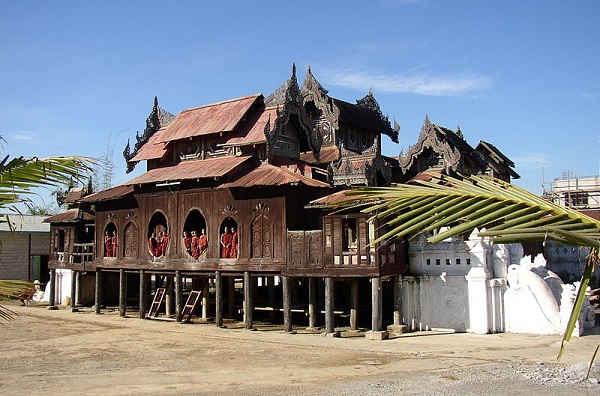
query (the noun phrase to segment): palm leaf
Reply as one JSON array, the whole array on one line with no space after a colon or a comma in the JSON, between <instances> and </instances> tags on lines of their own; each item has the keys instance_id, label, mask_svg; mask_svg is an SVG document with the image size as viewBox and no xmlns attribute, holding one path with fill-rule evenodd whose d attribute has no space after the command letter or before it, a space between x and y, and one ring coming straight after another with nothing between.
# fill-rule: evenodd
<instances>
[{"instance_id":1,"label":"palm leaf","mask_svg":"<svg viewBox=\"0 0 600 396\"><path fill-rule=\"evenodd\" d=\"M12 158L5 156L0 162L0 208L7 205L27 201L29 196L36 193L35 189L42 187L51 187L70 184L74 180L81 180L84 176L92 171L92 165L96 162L92 159L84 157L66 157L28 158L20 157Z\"/></svg>"},{"instance_id":2,"label":"palm leaf","mask_svg":"<svg viewBox=\"0 0 600 396\"><path fill-rule=\"evenodd\" d=\"M33 295L36 291L34 284L30 282L18 280L0 280L0 299L4 300L9 299L21 299ZM0 306L0 319L6 320L8 321L13 320L13 316L17 314L13 311L1 305Z\"/></svg>"},{"instance_id":3,"label":"palm leaf","mask_svg":"<svg viewBox=\"0 0 600 396\"><path fill-rule=\"evenodd\" d=\"M600 222L572 209L554 204L514 185L486 176L472 176L459 179L443 175L433 175L430 181L418 181L386 188L368 187L356 189L345 193L350 198L340 204L341 209L358 208L364 213L372 214L370 220L379 219L389 227L389 231L372 241L371 246L394 237L413 237L421 233L444 227L446 230L428 238L429 242L436 243L475 229L480 229L479 235L489 237L496 243L526 242L552 240L556 242L593 248L588 262L568 325L564 334L559 356L563 352L564 343L569 340L585 297L585 290L598 257L598 249L600 245Z\"/></svg>"}]
</instances>

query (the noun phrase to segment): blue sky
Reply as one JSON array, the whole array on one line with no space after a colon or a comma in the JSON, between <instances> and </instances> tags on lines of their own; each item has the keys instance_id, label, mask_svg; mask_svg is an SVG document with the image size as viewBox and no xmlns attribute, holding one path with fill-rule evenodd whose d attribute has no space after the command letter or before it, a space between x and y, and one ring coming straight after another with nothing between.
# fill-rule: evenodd
<instances>
[{"instance_id":1,"label":"blue sky","mask_svg":"<svg viewBox=\"0 0 600 396\"><path fill-rule=\"evenodd\" d=\"M554 179L568 171L577 176L592 176L600 174L600 1L447 1L419 0L339 1L56 1L3 1L0 17L0 133L5 154L33 156L80 155L98 157L114 149L116 185L143 171L143 165L128 176L121 153L127 140L143 129L155 95L163 108L175 114L187 108L256 93L270 94L289 77L295 61L301 83L308 65L331 96L350 102L363 97L371 87L383 111L401 125L400 145L384 139L384 155L397 155L416 142L426 113L432 122L454 130L459 125L467 141L474 147L481 139L494 144L514 161L522 178L515 183L537 194Z\"/></svg>"}]
</instances>

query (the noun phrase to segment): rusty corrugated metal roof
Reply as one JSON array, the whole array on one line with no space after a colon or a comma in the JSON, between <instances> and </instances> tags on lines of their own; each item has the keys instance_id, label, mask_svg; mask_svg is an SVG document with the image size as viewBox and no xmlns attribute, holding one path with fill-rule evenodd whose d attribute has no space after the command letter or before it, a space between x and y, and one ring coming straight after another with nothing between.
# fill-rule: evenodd
<instances>
[{"instance_id":1,"label":"rusty corrugated metal roof","mask_svg":"<svg viewBox=\"0 0 600 396\"><path fill-rule=\"evenodd\" d=\"M238 157L222 157L203 160L195 160L185 161L173 166L157 168L150 170L126 183L127 185L131 185L163 182L196 179L222 177L252 157L250 156L242 156Z\"/></svg>"},{"instance_id":2,"label":"rusty corrugated metal roof","mask_svg":"<svg viewBox=\"0 0 600 396\"><path fill-rule=\"evenodd\" d=\"M87 192L87 188L82 187L78 187L76 188L71 188L68 192L66 196L63 201L63 203L74 203L81 199Z\"/></svg>"},{"instance_id":3,"label":"rusty corrugated metal roof","mask_svg":"<svg viewBox=\"0 0 600 396\"><path fill-rule=\"evenodd\" d=\"M120 185L113 187L107 189L87 196L81 199L81 202L96 202L109 200L121 198L134 192L133 186L125 185Z\"/></svg>"},{"instance_id":4,"label":"rusty corrugated metal roof","mask_svg":"<svg viewBox=\"0 0 600 396\"><path fill-rule=\"evenodd\" d=\"M157 140L157 143L166 143L166 142L215 133L231 131L242 121L245 115L256 101L262 98L262 93L248 96L186 110L179 113L169 126L165 130Z\"/></svg>"},{"instance_id":5,"label":"rusty corrugated metal roof","mask_svg":"<svg viewBox=\"0 0 600 396\"><path fill-rule=\"evenodd\" d=\"M345 201L354 200L359 201L353 203L373 203L378 200L375 198L369 198L361 199L361 197L356 195L350 196L345 194L351 190L343 190L328 195L312 201L304 207L309 208L320 208L331 209L339 205Z\"/></svg>"},{"instance_id":6,"label":"rusty corrugated metal roof","mask_svg":"<svg viewBox=\"0 0 600 396\"><path fill-rule=\"evenodd\" d=\"M75 208L76 209L71 209L61 213L52 216L45 219L44 222L49 223L59 223L83 221L94 221L95 216L91 213Z\"/></svg>"},{"instance_id":7,"label":"rusty corrugated metal roof","mask_svg":"<svg viewBox=\"0 0 600 396\"><path fill-rule=\"evenodd\" d=\"M302 161L312 164L325 164L329 163L338 159L340 155L339 148L335 146L327 146L320 149L318 161L312 151L302 152L299 157Z\"/></svg>"},{"instance_id":8,"label":"rusty corrugated metal roof","mask_svg":"<svg viewBox=\"0 0 600 396\"><path fill-rule=\"evenodd\" d=\"M129 162L139 162L144 160L157 159L161 159L167 153L166 143L158 143L158 140L164 132L166 128L162 128L148 139L148 140L138 151L135 155Z\"/></svg>"},{"instance_id":9,"label":"rusty corrugated metal roof","mask_svg":"<svg viewBox=\"0 0 600 396\"><path fill-rule=\"evenodd\" d=\"M277 107L270 107L270 108L249 112L246 118L239 126L234 136L233 136L226 142L225 146L235 146L266 143L266 137L264 131L269 119L272 127L277 117Z\"/></svg>"},{"instance_id":10,"label":"rusty corrugated metal roof","mask_svg":"<svg viewBox=\"0 0 600 396\"><path fill-rule=\"evenodd\" d=\"M295 185L302 185L314 187L330 187L329 184L295 173L267 163L262 163L260 166L245 174L236 180L219 186L219 188L226 188L264 186Z\"/></svg>"}]
</instances>

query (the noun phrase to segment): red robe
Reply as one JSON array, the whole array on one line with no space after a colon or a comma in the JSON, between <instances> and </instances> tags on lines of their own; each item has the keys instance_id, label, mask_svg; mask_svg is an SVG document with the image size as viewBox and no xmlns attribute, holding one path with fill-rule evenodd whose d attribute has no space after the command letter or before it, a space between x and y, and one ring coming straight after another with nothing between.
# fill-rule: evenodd
<instances>
[{"instance_id":1,"label":"red robe","mask_svg":"<svg viewBox=\"0 0 600 396\"><path fill-rule=\"evenodd\" d=\"M233 232L231 235L231 243L229 251L229 257L232 258L237 258L238 237L238 232Z\"/></svg>"},{"instance_id":2,"label":"red robe","mask_svg":"<svg viewBox=\"0 0 600 396\"><path fill-rule=\"evenodd\" d=\"M227 233L222 234L221 239L222 246L221 247L221 258L229 258L229 253L231 245L231 240L232 234L231 234L227 232Z\"/></svg>"},{"instance_id":3,"label":"red robe","mask_svg":"<svg viewBox=\"0 0 600 396\"><path fill-rule=\"evenodd\" d=\"M200 255L200 238L197 236L195 236L191 238L191 254L194 259L198 259Z\"/></svg>"},{"instance_id":4,"label":"red robe","mask_svg":"<svg viewBox=\"0 0 600 396\"><path fill-rule=\"evenodd\" d=\"M200 255L204 253L204 252L207 248L208 243L207 236L203 234L199 237L200 242L199 243L199 247Z\"/></svg>"},{"instance_id":5,"label":"red robe","mask_svg":"<svg viewBox=\"0 0 600 396\"><path fill-rule=\"evenodd\" d=\"M191 250L192 242L192 238L188 237L184 237L183 240L184 247L186 252L191 255L192 253L192 248Z\"/></svg>"},{"instance_id":6,"label":"red robe","mask_svg":"<svg viewBox=\"0 0 600 396\"><path fill-rule=\"evenodd\" d=\"M161 243L161 249L162 255L166 254L167 249L168 245L169 237L166 235L162 238Z\"/></svg>"},{"instance_id":7,"label":"red robe","mask_svg":"<svg viewBox=\"0 0 600 396\"><path fill-rule=\"evenodd\" d=\"M104 237L104 256L107 257L113 257L113 254L112 249L113 251L112 237L111 237L107 235L107 236Z\"/></svg>"},{"instance_id":8,"label":"red robe","mask_svg":"<svg viewBox=\"0 0 600 396\"><path fill-rule=\"evenodd\" d=\"M157 256L157 252L158 242L155 237L150 237L148 241L148 247L150 252L152 256Z\"/></svg>"}]
</instances>

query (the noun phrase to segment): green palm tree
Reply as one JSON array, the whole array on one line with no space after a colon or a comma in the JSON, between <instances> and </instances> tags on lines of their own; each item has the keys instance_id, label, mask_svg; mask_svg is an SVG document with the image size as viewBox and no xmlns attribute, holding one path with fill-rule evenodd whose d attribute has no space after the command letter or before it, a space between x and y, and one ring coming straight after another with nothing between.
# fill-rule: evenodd
<instances>
[{"instance_id":1,"label":"green palm tree","mask_svg":"<svg viewBox=\"0 0 600 396\"><path fill-rule=\"evenodd\" d=\"M11 158L7 154L0 162L0 212L10 211L17 216L21 214L18 204L29 204L33 195L37 194L36 189L42 187L46 188L69 185L74 179L82 180L85 175L91 171L95 160L84 157L69 157L27 158L21 157ZM24 295L33 294L35 289L32 283L24 281L0 280L0 299L9 299L20 298ZM14 312L0 305L0 319L10 320ZM0 217L0 222L6 222L10 224L9 215L6 214Z\"/></svg>"},{"instance_id":2,"label":"green palm tree","mask_svg":"<svg viewBox=\"0 0 600 396\"><path fill-rule=\"evenodd\" d=\"M342 203L344 207L360 208L362 212L372 214L372 219L379 218L387 224L389 231L372 241L373 246L391 238L410 237L444 227L445 230L429 237L428 242L436 243L475 229L480 229L479 235L489 237L496 243L509 243L553 240L560 243L592 247L592 252L588 258L574 306L564 334L559 356L561 355L566 341L570 339L585 297L585 292L592 273L599 260L598 251L600 243L600 222L575 210L557 205L516 186L487 176L463 176L459 179L440 174L431 174L431 179L388 187L366 187L346 192L350 199Z\"/></svg>"}]
</instances>

